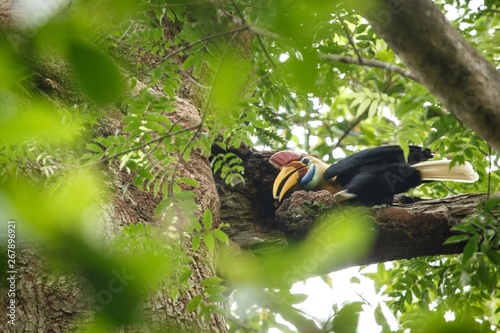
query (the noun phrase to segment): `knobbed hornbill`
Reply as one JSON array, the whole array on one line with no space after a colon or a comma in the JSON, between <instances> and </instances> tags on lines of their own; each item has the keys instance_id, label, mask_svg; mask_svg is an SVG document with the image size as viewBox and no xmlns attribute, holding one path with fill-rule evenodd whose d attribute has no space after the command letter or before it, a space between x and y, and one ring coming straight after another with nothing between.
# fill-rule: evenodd
<instances>
[{"instance_id":1,"label":"knobbed hornbill","mask_svg":"<svg viewBox=\"0 0 500 333\"><path fill-rule=\"evenodd\" d=\"M394 195L405 192L425 182L442 180L469 183L477 180L478 176L468 162L462 165L455 165L450 169L450 160L426 161L434 156L430 150L415 146L410 146L410 152L407 160L405 160L403 151L400 146L393 145L366 149L345 158L331 165L326 163L314 155L302 154L291 151L283 151L275 153L269 160L272 165L281 170L274 183L273 190L273 196L281 201L286 193L297 184L308 190L327 190L335 195L338 202L353 198L364 205L392 204Z\"/></svg>"}]
</instances>

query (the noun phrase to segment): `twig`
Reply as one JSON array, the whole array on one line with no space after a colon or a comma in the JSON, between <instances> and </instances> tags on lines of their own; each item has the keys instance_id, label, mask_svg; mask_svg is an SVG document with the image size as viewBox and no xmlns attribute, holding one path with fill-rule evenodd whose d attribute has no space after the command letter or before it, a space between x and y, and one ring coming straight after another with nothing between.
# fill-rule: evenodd
<instances>
[{"instance_id":1,"label":"twig","mask_svg":"<svg viewBox=\"0 0 500 333\"><path fill-rule=\"evenodd\" d=\"M345 32L349 43L353 48L357 56L359 64L363 64L363 58L360 53L355 44L344 21L341 21L341 23Z\"/></svg>"},{"instance_id":2,"label":"twig","mask_svg":"<svg viewBox=\"0 0 500 333\"><path fill-rule=\"evenodd\" d=\"M115 154L99 160L95 162L77 167L67 168L67 170L73 170L85 168L93 166L98 164L103 163L119 156L121 156L130 152L135 151L157 142L160 142L165 139L172 136L188 131L201 128L201 122L199 124L186 128L173 132L168 132L164 135L140 145Z\"/></svg>"},{"instance_id":3,"label":"twig","mask_svg":"<svg viewBox=\"0 0 500 333\"><path fill-rule=\"evenodd\" d=\"M158 140L154 146L145 154L146 157L150 156L154 151L159 146L162 141L163 140ZM173 129L183 118L181 117L175 121L171 126L169 130L165 135L169 135L169 134Z\"/></svg>"},{"instance_id":4,"label":"twig","mask_svg":"<svg viewBox=\"0 0 500 333\"><path fill-rule=\"evenodd\" d=\"M439 183L444 187L451 193L454 195L457 195L458 193L447 186L444 182L440 181Z\"/></svg>"},{"instance_id":5,"label":"twig","mask_svg":"<svg viewBox=\"0 0 500 333\"><path fill-rule=\"evenodd\" d=\"M498 9L485 9L480 11L487 12L500 13L500 10Z\"/></svg>"},{"instance_id":6,"label":"twig","mask_svg":"<svg viewBox=\"0 0 500 333\"><path fill-rule=\"evenodd\" d=\"M416 82L420 82L420 80L412 73L408 70L404 68L391 63L389 63L374 59L369 59L363 58L361 62L356 58L348 56L327 54L319 54L324 59L330 61L339 62L349 64L361 65L363 66L380 68L397 73L404 77L408 78Z\"/></svg>"},{"instance_id":7,"label":"twig","mask_svg":"<svg viewBox=\"0 0 500 333\"><path fill-rule=\"evenodd\" d=\"M156 63L145 69L141 71L135 73L134 76L137 75L142 74L152 69L157 67L164 62L170 58L178 54L187 50L200 43L202 43L208 40L220 37L226 35L239 32L248 29L248 27L244 25L235 29L206 36L199 39L193 42L189 43L159 59ZM127 81L129 79L134 75L131 75L126 78Z\"/></svg>"},{"instance_id":8,"label":"twig","mask_svg":"<svg viewBox=\"0 0 500 333\"><path fill-rule=\"evenodd\" d=\"M488 144L489 151L488 154L489 160L490 166L489 164L488 181L488 188L487 193L486 200L489 200L491 192L491 178L493 162L492 161L492 149L490 145Z\"/></svg>"},{"instance_id":9,"label":"twig","mask_svg":"<svg viewBox=\"0 0 500 333\"><path fill-rule=\"evenodd\" d=\"M479 147L476 147L480 152L484 154L484 156L489 157L491 157L491 148L488 144L489 149L489 153L487 152L486 152ZM490 162L494 164L497 168L500 168L500 165L492 159L490 159Z\"/></svg>"},{"instance_id":10,"label":"twig","mask_svg":"<svg viewBox=\"0 0 500 333\"><path fill-rule=\"evenodd\" d=\"M256 33L255 35L259 44L270 63L273 68L277 68L271 56L268 51L263 42L260 34ZM234 0L230 0L235 10L238 15L241 22L237 22L238 24L249 27L251 26L247 24L243 14L237 6ZM235 21L234 16L229 13L225 15L229 15L233 18L233 22ZM250 30L252 31L251 27Z\"/></svg>"},{"instance_id":11,"label":"twig","mask_svg":"<svg viewBox=\"0 0 500 333\"><path fill-rule=\"evenodd\" d=\"M239 30L234 33L234 34L230 40L220 61L219 61L217 70L215 71L216 75L215 75L211 86L210 86L208 95L205 103L203 109L202 113L201 120L195 132L191 137L184 147L175 165L172 173L171 180L168 186L169 197L172 198L174 193L173 188L175 177L181 161L183 159L183 155L185 154L189 147L200 132L205 119L208 113L209 104L212 98L213 90L213 81L214 83L216 78L220 70L222 63L222 59L226 56L227 52L229 46L237 35Z\"/></svg>"},{"instance_id":12,"label":"twig","mask_svg":"<svg viewBox=\"0 0 500 333\"><path fill-rule=\"evenodd\" d=\"M360 123L369 110L369 108L367 108L364 112L357 117L354 121L350 123L348 128L346 129L342 135L338 140L336 144L334 149L340 147L341 142L345 139L350 132Z\"/></svg>"}]
</instances>

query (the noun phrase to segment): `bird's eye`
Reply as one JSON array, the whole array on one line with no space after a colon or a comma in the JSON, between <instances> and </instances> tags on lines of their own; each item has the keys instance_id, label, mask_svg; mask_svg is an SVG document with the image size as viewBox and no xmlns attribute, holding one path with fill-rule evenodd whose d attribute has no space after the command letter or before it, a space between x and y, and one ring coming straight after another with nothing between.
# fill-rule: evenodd
<instances>
[{"instance_id":1,"label":"bird's eye","mask_svg":"<svg viewBox=\"0 0 500 333\"><path fill-rule=\"evenodd\" d=\"M305 157L301 159L301 162L306 165L308 165L310 161L309 158Z\"/></svg>"}]
</instances>

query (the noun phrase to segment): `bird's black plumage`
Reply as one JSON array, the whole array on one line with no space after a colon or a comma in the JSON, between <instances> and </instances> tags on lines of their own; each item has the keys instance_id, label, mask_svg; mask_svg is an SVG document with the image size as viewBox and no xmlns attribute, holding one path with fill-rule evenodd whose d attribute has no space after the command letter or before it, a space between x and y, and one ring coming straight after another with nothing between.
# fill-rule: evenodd
<instances>
[{"instance_id":1,"label":"bird's black plumage","mask_svg":"<svg viewBox=\"0 0 500 333\"><path fill-rule=\"evenodd\" d=\"M367 149L347 157L335 163L328 167L324 174L324 179L333 179L335 176L335 182L339 184L347 191L357 196L357 200L367 204L373 204L392 203L394 194L405 192L412 188L417 186L422 183L421 177L419 171L409 166L429 159L433 156L429 149L423 149L417 146L410 146L410 153L407 161L405 160L403 150L398 146L386 146Z\"/></svg>"},{"instance_id":2,"label":"bird's black plumage","mask_svg":"<svg viewBox=\"0 0 500 333\"><path fill-rule=\"evenodd\" d=\"M479 178L469 162L462 165L452 165L451 160L426 161L434 156L430 150L415 146L409 146L409 155L406 160L403 150L397 145L372 148L361 151L330 165L314 155L304 154L288 151L277 152L268 160L271 164L281 170L276 179L273 186L273 195L281 201L286 193L296 184L300 184L306 190L326 190L335 195L338 202L353 200L367 205L392 203L394 194L403 193L425 182L436 181L450 181L472 183Z\"/></svg>"},{"instance_id":3,"label":"bird's black plumage","mask_svg":"<svg viewBox=\"0 0 500 333\"><path fill-rule=\"evenodd\" d=\"M391 145L387 146L384 146L366 149L340 160L328 167L324 174L324 178L330 179L343 173L355 173L361 167L367 165L377 165L391 163L404 163L406 162L403 151L398 145ZM408 158L408 163L413 164L428 160L434 156L429 149L416 146L410 146L410 152Z\"/></svg>"}]
</instances>

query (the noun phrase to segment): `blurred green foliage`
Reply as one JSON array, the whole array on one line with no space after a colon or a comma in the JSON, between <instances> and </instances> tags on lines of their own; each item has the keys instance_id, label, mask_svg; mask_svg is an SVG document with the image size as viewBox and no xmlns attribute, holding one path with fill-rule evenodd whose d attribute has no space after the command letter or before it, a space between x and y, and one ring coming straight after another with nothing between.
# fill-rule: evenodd
<instances>
[{"instance_id":1,"label":"blurred green foliage","mask_svg":"<svg viewBox=\"0 0 500 333\"><path fill-rule=\"evenodd\" d=\"M394 72L328 60L324 54L375 59L405 67L362 18L335 1L172 1L94 0L73 2L71 6L48 14L47 21L37 26L2 29L0 39L0 196L1 218L15 217L24 226L22 236L47 247L48 255L64 272L80 272L94 289L98 316L90 332L137 322L141 302L162 286L173 300L186 295L192 276L191 253L204 250L218 254L218 244L229 242L222 225L215 225L209 209L200 214L193 190L199 186L198 180L178 176L180 158L188 162L191 151L209 155L214 144L224 149L244 144L275 149L297 148L311 152L330 162L366 147L397 143L429 146L439 158L448 157L457 163L472 162L481 179L472 185L438 183L417 188L413 194L434 198L462 192L499 191L498 156L491 153L487 144L459 122L423 86ZM263 262L244 257L234 269L233 258L222 251L222 266L231 267L226 278L236 289L231 311L219 306L227 301L228 287L218 276L201 280L202 293L193 296L185 307L208 319L213 312L225 315L231 332L260 332L274 328L284 332L309 331L355 332L364 301L334 307L332 318L321 324L296 308L307 296L290 292L292 284L315 274L320 267L330 267L366 253L373 241L372 225L363 212L347 210L322 222L306 241L291 250L264 257ZM488 332L499 322L498 285L498 199L493 199L478 209L478 216L469 223L456 228L459 233L448 242L467 242L463 255L413 259L378 265L376 273L367 273L396 316L400 331L425 332ZM95 166L109 160L117 160L121 169L131 174L135 187L164 197L156 212L166 223L159 229L146 222L127 226L108 245L94 231L102 229L99 202L109 201L108 180ZM500 58L498 1L487 1L477 11L468 0L435 1L446 14L455 16L451 23L489 60L496 64ZM244 181L241 159L229 153L212 157L213 169L231 185ZM177 95L197 100L201 122L185 128L168 116L176 107ZM176 220L182 219L192 247L183 249L165 230ZM96 125L112 116L116 106L123 115L119 132L102 134ZM374 315L383 332L390 330L387 317L378 305ZM52 73L67 86L47 89L40 81L50 84ZM453 313L455 320L444 320L447 312ZM165 92L160 98L154 89Z\"/></svg>"}]
</instances>

